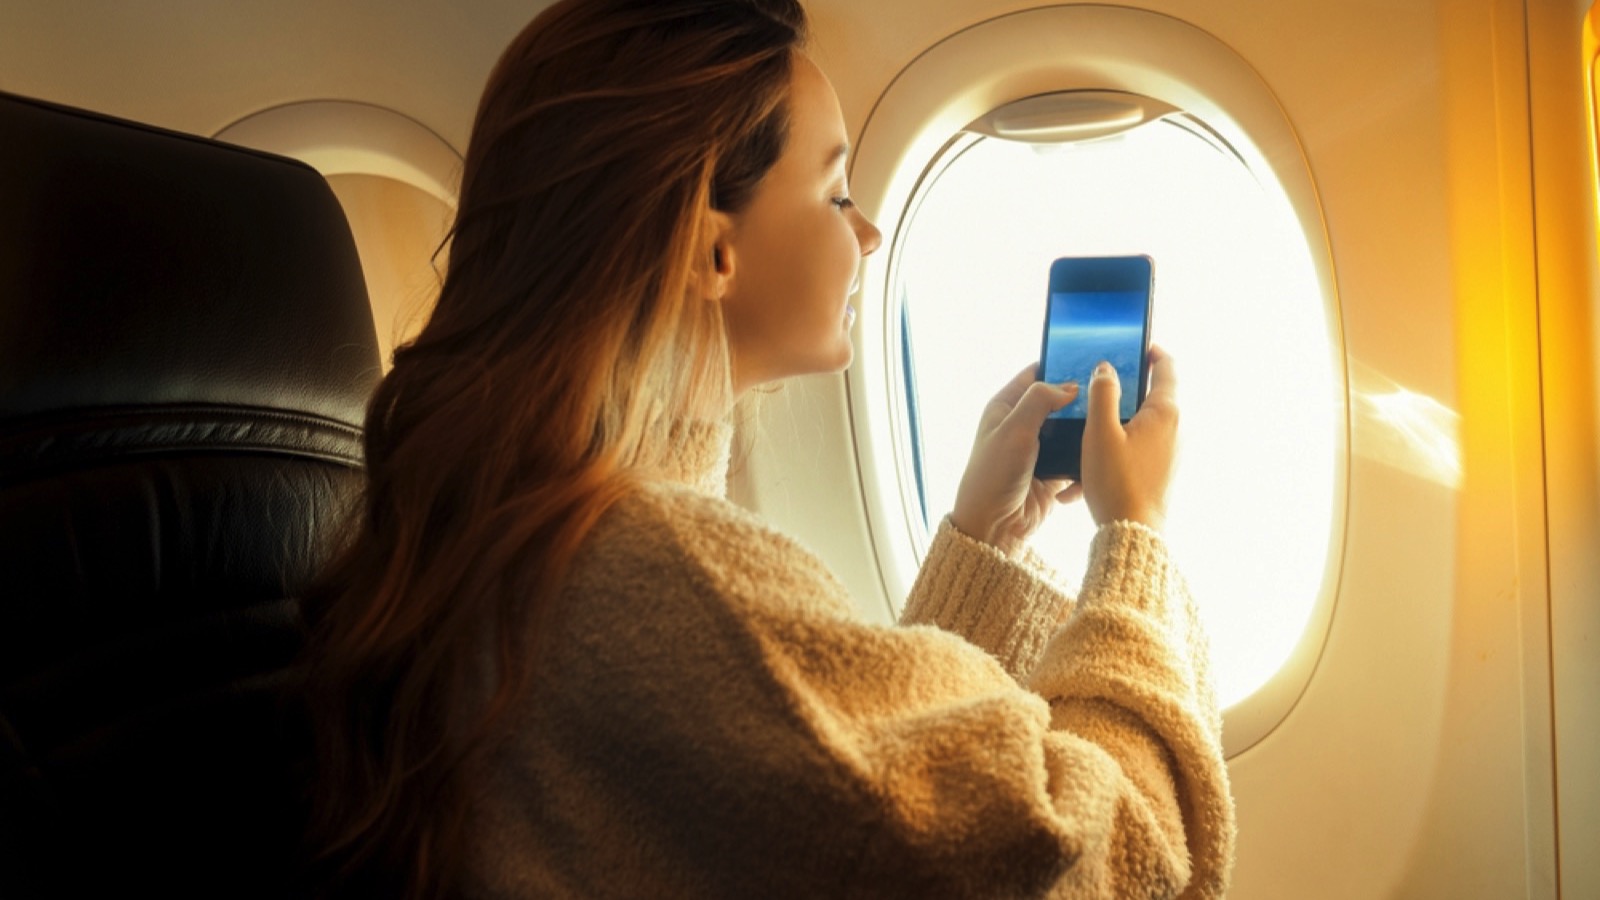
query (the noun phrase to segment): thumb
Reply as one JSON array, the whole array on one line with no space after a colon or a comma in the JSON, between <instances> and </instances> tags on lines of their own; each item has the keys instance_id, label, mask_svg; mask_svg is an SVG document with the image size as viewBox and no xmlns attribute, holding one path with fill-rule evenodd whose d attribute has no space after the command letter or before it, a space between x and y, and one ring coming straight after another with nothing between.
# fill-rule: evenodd
<instances>
[{"instance_id":1,"label":"thumb","mask_svg":"<svg viewBox=\"0 0 1600 900\"><path fill-rule=\"evenodd\" d=\"M1112 429L1120 428L1120 418L1119 413L1121 393L1120 381L1116 371L1108 362L1101 362L1094 371L1090 382L1086 428L1091 430Z\"/></svg>"}]
</instances>

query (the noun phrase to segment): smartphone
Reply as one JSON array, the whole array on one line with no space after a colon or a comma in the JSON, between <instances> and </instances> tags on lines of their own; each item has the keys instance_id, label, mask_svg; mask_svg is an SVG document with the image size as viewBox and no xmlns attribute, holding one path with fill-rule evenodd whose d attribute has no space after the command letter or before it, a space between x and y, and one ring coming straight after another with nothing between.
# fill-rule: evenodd
<instances>
[{"instance_id":1,"label":"smartphone","mask_svg":"<svg viewBox=\"0 0 1600 900\"><path fill-rule=\"evenodd\" d=\"M1077 400L1049 416L1040 432L1040 451L1034 472L1038 478L1081 478L1081 452L1091 376L1099 361L1109 361L1115 368L1121 383L1120 418L1125 424L1141 406L1147 390L1154 264L1148 255L1116 257L1069 257L1056 259L1050 266L1046 311L1038 376L1053 385L1076 379L1082 388Z\"/></svg>"}]
</instances>

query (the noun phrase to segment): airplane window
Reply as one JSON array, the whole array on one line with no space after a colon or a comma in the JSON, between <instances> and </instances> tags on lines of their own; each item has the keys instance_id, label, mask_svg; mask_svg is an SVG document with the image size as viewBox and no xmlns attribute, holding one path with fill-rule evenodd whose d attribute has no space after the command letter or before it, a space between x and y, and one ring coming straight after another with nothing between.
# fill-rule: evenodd
<instances>
[{"instance_id":1,"label":"airplane window","mask_svg":"<svg viewBox=\"0 0 1600 900\"><path fill-rule=\"evenodd\" d=\"M1178 365L1182 422L1179 468L1169 498L1168 541L1204 610L1214 644L1219 698L1225 708L1250 694L1277 673L1298 643L1323 587L1331 538L1343 420L1330 319L1303 231L1269 172L1261 179L1223 139L1193 116L1176 112L1108 137L1042 145L965 132L946 145L924 172L896 236L888 277L889 298L898 303L903 402L894 404L913 464L907 468L921 548L951 505L984 401L1023 366L1038 361L1049 263L1060 256L1148 254L1155 262L1153 340L1171 352ZM1093 524L1082 504L1059 510L1034 543L1071 585L1080 581Z\"/></svg>"},{"instance_id":2,"label":"airplane window","mask_svg":"<svg viewBox=\"0 0 1600 900\"><path fill-rule=\"evenodd\" d=\"M385 370L390 366L394 346L414 336L424 324L440 284L440 271L435 268L435 256L453 221L461 155L437 133L395 110L357 101L315 100L288 103L248 115L214 134L217 139L299 159L324 175L344 210L359 251ZM442 267L446 255L439 252L436 263Z\"/></svg>"},{"instance_id":3,"label":"airplane window","mask_svg":"<svg viewBox=\"0 0 1600 900\"><path fill-rule=\"evenodd\" d=\"M426 321L441 282L445 253L438 254L436 269L434 256L450 226L454 211L435 196L404 182L376 175L336 174L327 178L350 223L364 271L385 371L390 365L394 347L416 335Z\"/></svg>"}]
</instances>

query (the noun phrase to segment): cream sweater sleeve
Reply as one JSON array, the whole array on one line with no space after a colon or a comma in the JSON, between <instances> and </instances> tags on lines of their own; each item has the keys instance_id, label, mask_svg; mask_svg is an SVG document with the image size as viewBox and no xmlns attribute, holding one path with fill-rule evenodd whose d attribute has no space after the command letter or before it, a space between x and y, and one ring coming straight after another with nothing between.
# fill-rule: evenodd
<instances>
[{"instance_id":1,"label":"cream sweater sleeve","mask_svg":"<svg viewBox=\"0 0 1600 900\"><path fill-rule=\"evenodd\" d=\"M483 794L483 896L944 898L1033 897L1221 897L1227 885L1234 821L1190 599L1154 533L1121 524L1101 531L1077 606L1035 574L948 530L941 533L908 616L941 625L874 626L857 618L840 584L811 553L724 501L673 494L611 515L573 579L560 638L547 644L522 723ZM947 628L967 631L983 649Z\"/></svg>"},{"instance_id":2,"label":"cream sweater sleeve","mask_svg":"<svg viewBox=\"0 0 1600 900\"><path fill-rule=\"evenodd\" d=\"M961 534L946 519L909 598L901 621L929 623L959 634L986 651L1034 691L1052 702L1052 729L1090 741L1113 758L1126 785L1139 795L1136 804L1166 836L1146 849L1163 854L1173 870L1190 869L1188 896L1220 896L1226 888L1234 842L1233 810L1220 748L1221 725L1209 672L1209 648L1186 587L1158 534L1137 523L1116 522L1101 529L1094 540L1081 601L1074 607L1047 578L1043 563L1034 556L1023 562L1008 561L998 550Z\"/></svg>"},{"instance_id":3,"label":"cream sweater sleeve","mask_svg":"<svg viewBox=\"0 0 1600 900\"><path fill-rule=\"evenodd\" d=\"M962 534L946 517L941 523L928 557L907 599L900 621L904 625L930 624L958 634L993 655L1015 677L1022 678L1036 666L1046 643L1073 609L1073 601L1053 583L1053 573L1030 547L1022 561L1010 560L993 547Z\"/></svg>"}]
</instances>

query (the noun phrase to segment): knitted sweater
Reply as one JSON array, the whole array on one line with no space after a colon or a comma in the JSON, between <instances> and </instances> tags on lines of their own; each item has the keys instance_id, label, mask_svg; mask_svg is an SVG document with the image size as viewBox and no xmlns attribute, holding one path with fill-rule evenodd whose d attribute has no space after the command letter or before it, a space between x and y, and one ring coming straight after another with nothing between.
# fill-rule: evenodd
<instances>
[{"instance_id":1,"label":"knitted sweater","mask_svg":"<svg viewBox=\"0 0 1600 900\"><path fill-rule=\"evenodd\" d=\"M1118 522L1099 530L1077 602L1053 587L1034 561L1016 562L942 524L897 628L860 621L840 583L811 552L720 496L727 434L720 429L699 447L692 441L676 479L652 480L608 511L585 542L535 653L534 675L510 718L510 734L478 775L468 893L481 898L706 898L1219 897L1227 886L1234 840L1234 822L1206 656L1192 601L1159 536L1142 526Z\"/></svg>"}]
</instances>

